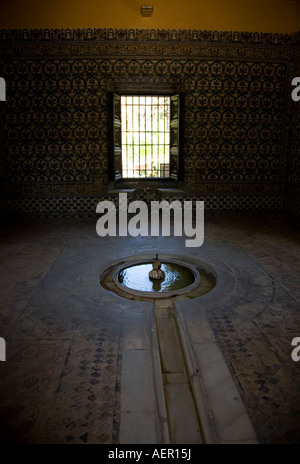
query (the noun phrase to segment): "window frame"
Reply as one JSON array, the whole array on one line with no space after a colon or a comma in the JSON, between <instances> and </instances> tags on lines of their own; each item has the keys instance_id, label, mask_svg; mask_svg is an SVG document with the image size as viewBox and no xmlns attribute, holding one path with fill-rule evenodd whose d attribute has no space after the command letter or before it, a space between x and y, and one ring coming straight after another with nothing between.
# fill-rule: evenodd
<instances>
[{"instance_id":1,"label":"window frame","mask_svg":"<svg viewBox=\"0 0 300 464\"><path fill-rule=\"evenodd\" d=\"M136 90L132 89L124 91L111 91L109 94L109 129L108 133L109 139L109 180L114 182L137 183L154 182L167 183L179 181L183 179L183 152L182 148L183 118L183 104L184 100L182 92L169 92L165 91L161 92L154 90L149 91L145 89L141 90ZM165 96L170 97L170 144L169 177L157 177L133 178L122 177L122 151L121 118L121 96L128 96L132 95L145 96ZM175 110L177 98L177 113ZM118 100L118 107L116 103Z\"/></svg>"}]
</instances>

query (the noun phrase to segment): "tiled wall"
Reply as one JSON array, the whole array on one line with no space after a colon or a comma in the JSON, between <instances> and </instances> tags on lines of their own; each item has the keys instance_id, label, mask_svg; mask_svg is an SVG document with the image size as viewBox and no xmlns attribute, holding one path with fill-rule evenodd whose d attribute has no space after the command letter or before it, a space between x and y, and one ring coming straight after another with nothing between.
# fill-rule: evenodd
<instances>
[{"instance_id":1,"label":"tiled wall","mask_svg":"<svg viewBox=\"0 0 300 464\"><path fill-rule=\"evenodd\" d=\"M285 208L295 215L300 216L300 101L292 103L291 118L289 121L289 127L287 130L289 131L291 144L290 147L290 155L287 162L287 186L285 198ZM296 49L295 64L293 76L300 76L300 34L298 34L297 39Z\"/></svg>"},{"instance_id":2,"label":"tiled wall","mask_svg":"<svg viewBox=\"0 0 300 464\"><path fill-rule=\"evenodd\" d=\"M5 78L7 87L7 102L1 102L1 161L2 210L42 214L93 213L98 200L109 199L108 190L111 186L108 176L109 155L108 148L108 92L120 85L168 86L173 83L184 92L185 101L183 144L184 158L184 180L177 185L184 190L182 198L204 199L206 207L213 210L278 209L287 208L296 215L300 212L296 202L287 201L287 187L299 193L299 131L290 132L291 119L299 126L299 110L290 98L290 84L297 54L297 36L277 34L231 33L212 31L86 29L82 30L43 30L0 31L0 76Z\"/></svg>"}]
</instances>

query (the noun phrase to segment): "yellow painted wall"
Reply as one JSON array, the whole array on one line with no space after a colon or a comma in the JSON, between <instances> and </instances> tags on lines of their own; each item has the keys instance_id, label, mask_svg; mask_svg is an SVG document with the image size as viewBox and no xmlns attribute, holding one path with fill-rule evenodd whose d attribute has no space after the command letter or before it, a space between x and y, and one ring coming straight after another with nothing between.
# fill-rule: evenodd
<instances>
[{"instance_id":1,"label":"yellow painted wall","mask_svg":"<svg viewBox=\"0 0 300 464\"><path fill-rule=\"evenodd\" d=\"M300 31L300 0L298 0L296 4L296 31Z\"/></svg>"},{"instance_id":2,"label":"yellow painted wall","mask_svg":"<svg viewBox=\"0 0 300 464\"><path fill-rule=\"evenodd\" d=\"M291 33L300 29L300 0L295 0L0 0L0 28L109 28L150 28L201 29L231 31L272 32ZM154 6L154 15L150 18L143 18L140 14L140 8L142 4Z\"/></svg>"}]
</instances>

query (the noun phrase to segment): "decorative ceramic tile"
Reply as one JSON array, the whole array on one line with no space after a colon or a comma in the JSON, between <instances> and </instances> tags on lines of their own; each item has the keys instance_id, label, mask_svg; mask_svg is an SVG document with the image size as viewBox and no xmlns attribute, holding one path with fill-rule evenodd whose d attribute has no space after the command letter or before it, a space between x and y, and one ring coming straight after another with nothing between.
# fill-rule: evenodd
<instances>
[{"instance_id":1,"label":"decorative ceramic tile","mask_svg":"<svg viewBox=\"0 0 300 464\"><path fill-rule=\"evenodd\" d=\"M88 212L95 197L107 198L109 155L108 91L122 81L133 85L141 80L163 86L170 81L177 82L184 94L185 105L183 141L184 163L184 188L187 194L227 196L226 208L235 209L234 196L240 196L242 208L247 209L247 195L258 200L255 207L261 208L261 197L280 196L285 199L286 178L288 191L285 207L296 215L299 208L296 198L299 192L299 104L290 101L290 76L299 73L299 40L297 35L185 30L62 29L24 30L1 30L0 47L0 73L7 83L7 101L1 104L1 157L0 170L4 200L1 207L6 211L34 211L50 213ZM216 198L215 208L223 208Z\"/></svg>"}]
</instances>

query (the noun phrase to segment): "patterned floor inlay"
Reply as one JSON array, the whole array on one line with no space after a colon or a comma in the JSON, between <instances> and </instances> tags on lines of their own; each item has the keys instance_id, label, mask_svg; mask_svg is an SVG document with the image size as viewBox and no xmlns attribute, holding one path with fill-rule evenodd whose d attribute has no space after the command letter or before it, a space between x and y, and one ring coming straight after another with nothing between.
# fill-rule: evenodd
<instances>
[{"instance_id":1,"label":"patterned floor inlay","mask_svg":"<svg viewBox=\"0 0 300 464\"><path fill-rule=\"evenodd\" d=\"M4 223L0 232L0 336L6 340L6 362L0 362L0 443L42 443L115 444L119 442L123 320L123 315L132 309L132 302L107 291L99 285L99 277L106 266L122 257L144 252L148 254L160 248L169 253L187 254L207 263L222 262L230 271L235 283L227 294L206 309L207 317L261 443L298 443L300 435L300 399L299 374L300 364L291 360L292 338L300 336L300 244L298 231L285 216L258 216L206 217L205 240L203 247L188 250L180 238L139 238L98 237L95 230L96 218L23 220Z\"/></svg>"},{"instance_id":2,"label":"patterned floor inlay","mask_svg":"<svg viewBox=\"0 0 300 464\"><path fill-rule=\"evenodd\" d=\"M80 332L74 335L73 340L61 340L54 342L42 341L28 342L20 341L8 343L8 361L1 364L1 373L0 394L2 399L0 409L1 443L111 443L117 440L119 413L119 380L118 376L120 360L118 357L119 335L116 331L103 327L88 333Z\"/></svg>"}]
</instances>

